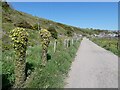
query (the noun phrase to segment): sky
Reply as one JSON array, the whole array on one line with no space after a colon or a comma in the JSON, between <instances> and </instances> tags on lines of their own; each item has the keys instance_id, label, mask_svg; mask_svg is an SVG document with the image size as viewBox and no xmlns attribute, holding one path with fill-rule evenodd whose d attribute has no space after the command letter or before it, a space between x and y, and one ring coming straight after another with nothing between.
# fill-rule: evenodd
<instances>
[{"instance_id":1,"label":"sky","mask_svg":"<svg viewBox=\"0 0 120 90\"><path fill-rule=\"evenodd\" d=\"M118 3L116 2L10 2L14 9L31 14L34 16L36 16L52 20L58 22L59 22L70 25L82 28L93 28L97 29L112 30L118 30Z\"/></svg>"}]
</instances>

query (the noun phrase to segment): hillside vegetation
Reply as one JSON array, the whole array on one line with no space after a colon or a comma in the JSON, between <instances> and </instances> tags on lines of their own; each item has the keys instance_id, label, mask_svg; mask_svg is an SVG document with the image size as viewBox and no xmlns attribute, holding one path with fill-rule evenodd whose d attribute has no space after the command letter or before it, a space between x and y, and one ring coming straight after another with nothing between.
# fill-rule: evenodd
<instances>
[{"instance_id":1,"label":"hillside vegetation","mask_svg":"<svg viewBox=\"0 0 120 90\"><path fill-rule=\"evenodd\" d=\"M119 56L120 56L120 51L119 47L118 38L117 37L115 38L95 38L91 40L100 46L106 49L107 50L108 50Z\"/></svg>"},{"instance_id":2,"label":"hillside vegetation","mask_svg":"<svg viewBox=\"0 0 120 90\"><path fill-rule=\"evenodd\" d=\"M9 37L9 32L16 27L20 27L27 28L27 29L30 34L30 40L32 40L32 43L30 43L35 45L37 43L36 40L37 38L37 41L39 37L36 37L39 35L36 35L38 31L37 32L38 28L38 23L40 24L39 27L39 28L43 27L41 28L49 28L51 26L55 28L59 36L60 35L67 36L67 32L69 32L69 31L73 33L75 32L76 33L82 33L78 28L66 25L60 23L54 22L50 20L45 19L36 17L22 12L20 12L11 8L10 5L8 5L5 1L2 6L3 7L2 12L2 17L3 15L2 20L3 35L2 39L3 37L3 49L8 49L10 48L10 44L9 44L11 41Z\"/></svg>"},{"instance_id":3,"label":"hillside vegetation","mask_svg":"<svg viewBox=\"0 0 120 90\"><path fill-rule=\"evenodd\" d=\"M81 30L75 27L51 21L46 19L40 18L21 12L14 10L7 2L3 2L2 5L2 24L3 34L2 38L0 38L2 41L2 88L5 89L9 89L15 86L15 66L14 62L16 61L15 50L15 46L13 49L13 42L14 44L19 46L19 43L17 44L18 43L15 44L15 42L21 42L23 41L16 41L14 40L16 37L13 32L12 38L10 37L11 35L11 31L18 29L15 27L21 27L17 30L21 30L25 29L28 34L28 44L26 54L26 61L25 74L27 78L26 79L22 86L22 87L29 88L59 88L64 86L64 78L66 77L69 70L71 64L74 59L76 53L80 43L81 39L82 38L78 37L74 38L74 33L79 34L77 35L82 34ZM42 29L40 28L44 28L48 30L51 34L50 43L48 47L47 58L47 62L44 68L42 65L42 57L41 59L42 53L42 44L39 31ZM21 31L16 31L16 36L18 32L21 33L19 32ZM38 23L39 21L40 25L38 27ZM70 41L66 43L66 40ZM17 72L20 73L19 69ZM55 41L56 43L57 41L56 46L55 45Z\"/></svg>"},{"instance_id":4,"label":"hillside vegetation","mask_svg":"<svg viewBox=\"0 0 120 90\"><path fill-rule=\"evenodd\" d=\"M10 43L11 41L9 37L9 32L16 27L28 28L27 29L30 35L29 39L31 40L30 46L31 45L35 45L38 43L35 41L39 39L37 38L39 38L37 34L38 30L38 29L43 28L45 28L54 27L58 34L58 36L70 36L76 34L83 34L81 35L86 36L90 37L88 36L95 33L97 34L101 32L106 32L103 30L104 31L100 30L90 29L85 29L72 26L71 26L64 24L56 22L42 18L41 18L27 14L23 12L18 11L10 7L13 7L11 6L6 2L3 2L2 5L2 23L3 35L2 40L3 38L3 50L9 49L11 48ZM39 27L38 25L39 22Z\"/></svg>"},{"instance_id":5,"label":"hillside vegetation","mask_svg":"<svg viewBox=\"0 0 120 90\"><path fill-rule=\"evenodd\" d=\"M0 16L2 20L2 33L0 37L0 44L2 44L2 53L0 53L1 58L2 70L1 69L2 77L2 85L4 90L14 87L15 83L15 67L14 63L16 60L16 56L15 49L22 57L22 55L26 57L24 64L26 64L25 70L25 74L26 78L22 86L22 87L27 88L63 88L65 84L64 85L64 80L67 75L72 62L74 59L76 53L81 41L83 36L90 37L94 34L98 34L102 32L106 32L107 33L108 31L91 29L85 28L87 29L81 28L80 28L56 22L42 18L37 17L23 12L18 11L12 8L13 7L6 2L2 2L2 16ZM44 54L43 53L43 49L46 56L46 62L45 66L42 65L43 61L42 59ZM22 44L24 47L26 48L22 48ZM23 60L19 60L18 62L22 61ZM19 74L19 69L18 71L16 70ZM23 54L19 53L22 52ZM23 36L25 35L26 37Z\"/></svg>"}]
</instances>

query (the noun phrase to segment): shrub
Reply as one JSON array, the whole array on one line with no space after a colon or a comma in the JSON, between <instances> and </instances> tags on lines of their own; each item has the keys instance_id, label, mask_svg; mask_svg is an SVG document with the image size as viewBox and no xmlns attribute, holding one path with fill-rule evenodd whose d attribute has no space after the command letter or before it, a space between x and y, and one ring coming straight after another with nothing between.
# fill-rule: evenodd
<instances>
[{"instance_id":1,"label":"shrub","mask_svg":"<svg viewBox=\"0 0 120 90\"><path fill-rule=\"evenodd\" d=\"M72 31L68 30L67 32L67 36L70 37L72 37L73 36Z\"/></svg>"},{"instance_id":2,"label":"shrub","mask_svg":"<svg viewBox=\"0 0 120 90\"><path fill-rule=\"evenodd\" d=\"M37 29L41 30L40 24L38 28L38 24L34 24L32 27L33 30L39 30Z\"/></svg>"},{"instance_id":3,"label":"shrub","mask_svg":"<svg viewBox=\"0 0 120 90\"><path fill-rule=\"evenodd\" d=\"M48 30L51 34L53 38L57 39L58 38L58 34L55 28L53 27L49 27Z\"/></svg>"},{"instance_id":4,"label":"shrub","mask_svg":"<svg viewBox=\"0 0 120 90\"><path fill-rule=\"evenodd\" d=\"M27 21L23 20L20 21L14 24L14 26L23 28L27 28L32 29L32 25L30 25Z\"/></svg>"}]
</instances>

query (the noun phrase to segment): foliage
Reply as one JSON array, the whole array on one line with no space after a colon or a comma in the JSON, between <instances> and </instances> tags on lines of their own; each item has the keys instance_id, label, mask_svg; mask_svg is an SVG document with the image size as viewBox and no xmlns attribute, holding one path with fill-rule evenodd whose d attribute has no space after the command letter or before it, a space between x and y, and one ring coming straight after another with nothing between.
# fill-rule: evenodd
<instances>
[{"instance_id":1,"label":"foliage","mask_svg":"<svg viewBox=\"0 0 120 90\"><path fill-rule=\"evenodd\" d=\"M30 45L28 48L26 54L26 74L29 79L26 81L25 88L59 88L64 86L64 79L66 76L68 72L73 59L75 56L77 49L79 45L79 42L74 42L74 44L70 46L71 47L65 49L63 43L63 39L61 42L61 39L58 39L58 44L56 51L56 53L53 53L53 46L52 41L48 48L47 59L48 62L45 67L41 67L42 60L41 59L42 51L42 47L40 45L36 45L32 47ZM3 74L5 75L3 79L4 83L3 82L3 87L5 88L13 86L15 78L14 71L14 63L13 63L15 56L14 58L15 51L14 53L13 49L9 49L11 50L6 50L2 53L3 55ZM32 73L35 72L35 75Z\"/></svg>"},{"instance_id":2,"label":"foliage","mask_svg":"<svg viewBox=\"0 0 120 90\"><path fill-rule=\"evenodd\" d=\"M27 83L25 87L30 88L63 88L65 84L64 80L67 75L72 62L74 57L75 57L76 52L79 45L79 42L75 42L77 43L74 43L74 45L69 47L70 48L65 49L63 44L61 43L59 43L57 47L58 47L55 54L54 52L53 54L53 47L51 46L49 46L48 53L48 62L45 67L40 66L40 65L36 68L34 76L30 77L30 81Z\"/></svg>"},{"instance_id":3,"label":"foliage","mask_svg":"<svg viewBox=\"0 0 120 90\"><path fill-rule=\"evenodd\" d=\"M12 50L8 51L10 50L7 50L3 52L2 53L2 61L3 59L2 64L2 86L3 90L7 90L9 87L13 86L15 77L14 74L14 62L13 64L14 60L14 54L16 53L13 52L13 48Z\"/></svg>"},{"instance_id":4,"label":"foliage","mask_svg":"<svg viewBox=\"0 0 120 90\"><path fill-rule=\"evenodd\" d=\"M40 30L41 29L40 24L38 28L38 24L34 24L32 27L33 30L38 30L39 29Z\"/></svg>"},{"instance_id":5,"label":"foliage","mask_svg":"<svg viewBox=\"0 0 120 90\"><path fill-rule=\"evenodd\" d=\"M72 31L68 30L70 31L67 31L67 35L68 37L72 37L73 35L72 36Z\"/></svg>"},{"instance_id":6,"label":"foliage","mask_svg":"<svg viewBox=\"0 0 120 90\"><path fill-rule=\"evenodd\" d=\"M13 46L15 50L20 52L21 53L26 50L26 48L28 40L28 34L24 28L17 28L13 29L10 33L11 34L10 37L11 37L13 42L14 42Z\"/></svg>"},{"instance_id":7,"label":"foliage","mask_svg":"<svg viewBox=\"0 0 120 90\"><path fill-rule=\"evenodd\" d=\"M30 25L27 21L23 20L20 21L15 23L14 25L17 27L27 28L32 29L32 25Z\"/></svg>"},{"instance_id":8,"label":"foliage","mask_svg":"<svg viewBox=\"0 0 120 90\"><path fill-rule=\"evenodd\" d=\"M4 49L4 52L2 53L3 57L3 75L5 75L3 79L4 83L3 86L5 87L12 86L14 83L15 76L14 73L14 66L13 62L15 58L14 55L15 54L9 45L11 45L11 41L8 36L9 36L8 32L12 30L12 28L18 27L27 28L27 32L28 32L30 36L28 37L30 42L27 51L26 55L27 53L26 60L27 58L26 73L28 77L30 77L31 80L26 84L26 87L30 88L31 87L40 88L38 87L45 88L55 88L63 87L63 80L67 73L70 67L72 61L74 57L80 42L74 43L74 45L69 47L65 49L64 45L61 43L63 42L62 39L60 43L59 41L57 45L56 53L53 53L53 47L52 43L50 46L50 37L57 38L58 42L59 40L59 39L57 35L61 34L61 37L65 37L67 32L68 37L72 35L72 33L83 34L84 34L86 37L88 33L90 35L92 34L101 32L101 30L99 31L92 29L94 30L83 29L67 25L59 23L45 19L36 17L19 11L14 10L9 7L3 6L3 10L2 11L3 16L2 18L4 23L2 25L4 33L2 40L3 38L3 47L6 46ZM28 40L25 40L25 38L22 40L21 41L22 37L25 35L21 35L23 36L18 38L20 38L20 41L16 41L15 36L13 39L15 42L14 48L20 48L15 50L20 50L21 53L26 50L24 50L22 52L21 45L25 47L26 48L27 43L22 44L24 43L21 43ZM35 29L38 29L37 25L38 19L41 21L41 25L40 26L44 28L48 28L50 23L57 27L51 30L43 30L39 31L42 32L39 34L37 30L33 30L34 28L32 27L35 27ZM43 56L42 53L43 48L39 45L42 44L44 48L45 50L46 48L45 54L47 57L48 62L46 66L47 67L41 67L41 65L42 61L40 57ZM39 41L39 36L41 36L41 41ZM35 72L35 76L34 74L32 78L32 73ZM19 42L20 46L17 46ZM6 50L6 48L9 49L10 50ZM15 31L18 32L20 31ZM43 33L45 34L40 34Z\"/></svg>"},{"instance_id":9,"label":"foliage","mask_svg":"<svg viewBox=\"0 0 120 90\"><path fill-rule=\"evenodd\" d=\"M119 56L120 56L120 52L119 54L120 50L117 48L119 48L118 43L118 38L95 38L91 40L100 46L106 49L107 50L108 50Z\"/></svg>"},{"instance_id":10,"label":"foliage","mask_svg":"<svg viewBox=\"0 0 120 90\"><path fill-rule=\"evenodd\" d=\"M53 38L57 39L58 37L58 33L54 27L49 27L48 30L51 34Z\"/></svg>"},{"instance_id":11,"label":"foliage","mask_svg":"<svg viewBox=\"0 0 120 90\"><path fill-rule=\"evenodd\" d=\"M43 60L42 65L43 63L44 67L47 61L47 54L48 48L50 41L51 33L46 29L41 29L40 32L41 39L42 49L43 47L42 54L42 62Z\"/></svg>"},{"instance_id":12,"label":"foliage","mask_svg":"<svg viewBox=\"0 0 120 90\"><path fill-rule=\"evenodd\" d=\"M68 31L68 35L72 36L71 35L71 31L73 33L81 34L85 36L88 36L85 34L93 34L99 32L97 33L101 32L101 30L97 31L99 30L91 29L93 30L84 29L68 25L52 21L47 19L41 18L34 16L31 15L23 12L18 11L12 8L11 7L6 1L5 4L2 5L3 9L2 7L2 23L3 21L2 25L3 31L4 33L2 39L3 41L2 45L3 43L3 51L7 49L10 49L11 48L10 43L11 45L11 40L10 40L8 32L17 27L27 28L30 35L31 33L31 35L35 37L33 39L31 36L29 37L31 46L38 44L37 42L38 38L38 34L37 36L36 32L38 29L37 24L39 20L40 22L40 27L44 28L48 28L50 25L51 23L52 25L56 31L53 30L52 32L50 31L52 35L53 38L58 38L59 36L57 35L65 36L67 35L67 31ZM34 28L35 30L33 30ZM35 31L35 33L33 32ZM57 34L56 32L57 30ZM70 30L70 34L69 32Z\"/></svg>"},{"instance_id":13,"label":"foliage","mask_svg":"<svg viewBox=\"0 0 120 90\"><path fill-rule=\"evenodd\" d=\"M44 48L48 47L48 46L50 42L51 33L46 29L42 29L41 31L40 29L41 42L42 45L47 45L43 47L46 47Z\"/></svg>"},{"instance_id":14,"label":"foliage","mask_svg":"<svg viewBox=\"0 0 120 90\"><path fill-rule=\"evenodd\" d=\"M7 5L7 2L2 2L2 8L6 9L7 11L9 7L10 7L8 3Z\"/></svg>"},{"instance_id":15,"label":"foliage","mask_svg":"<svg viewBox=\"0 0 120 90\"><path fill-rule=\"evenodd\" d=\"M26 78L25 74L26 62L26 57L25 59L26 55L26 53L28 38L28 34L25 29L21 28L17 28L13 29L10 33L11 33L11 36L9 37L11 37L13 42L14 42L13 46L15 50L15 61L14 59L15 67L15 71L14 69L15 73L15 87L18 87L16 88L21 87L22 87L23 84Z\"/></svg>"}]
</instances>

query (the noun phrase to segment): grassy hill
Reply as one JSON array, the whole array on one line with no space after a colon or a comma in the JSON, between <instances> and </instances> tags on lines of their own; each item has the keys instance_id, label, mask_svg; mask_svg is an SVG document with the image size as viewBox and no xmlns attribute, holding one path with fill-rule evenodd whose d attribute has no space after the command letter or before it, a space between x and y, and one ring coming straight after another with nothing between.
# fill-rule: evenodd
<instances>
[{"instance_id":1,"label":"grassy hill","mask_svg":"<svg viewBox=\"0 0 120 90\"><path fill-rule=\"evenodd\" d=\"M27 79L25 82L25 83L24 87L31 88L48 88L52 87L55 88L63 87L64 85L64 79L68 72L71 64L73 60L77 50L80 43L80 41L76 42L74 42L74 44L67 48L64 46L63 42L64 40L63 39L67 37L71 38L73 37L68 35L71 34L75 34L73 33L82 34L82 31L78 28L71 26L63 24L49 20L41 18L36 17L13 9L7 2L3 2L2 5L2 24L3 34L2 38L0 38L2 41L2 62L0 62L1 65L2 63L2 86L4 90L8 89L14 86L15 80L14 66L15 54L14 50L12 46L11 38L9 37L10 31L16 27L19 27L26 28L26 29L29 34L29 38L28 36L29 42L29 46L27 47L26 56L26 73ZM41 67L41 58L42 48L40 42L40 37L39 32L37 28L34 29L34 27L38 27L38 22L40 23L40 27L38 28L48 28L50 27L50 23L56 30L58 35L58 40L57 38L58 43L56 47L56 51L54 54L54 47L53 49L54 44L54 40L53 37L49 46L48 53L48 58L47 56L48 62L45 68L43 67Z\"/></svg>"},{"instance_id":2,"label":"grassy hill","mask_svg":"<svg viewBox=\"0 0 120 90\"><path fill-rule=\"evenodd\" d=\"M29 45L37 44L37 42L34 42L39 38L37 34L38 34L37 28L33 30L33 27L38 27L38 22L40 25L40 27L45 28L49 28L51 26L55 28L58 34L59 37L59 35L66 36L67 36L68 32L72 33L73 35L74 33L81 34L87 36L88 36L95 33L105 32L105 31L90 29L85 29L72 26L64 24L57 22L56 22L42 18L41 18L34 16L31 15L23 12L18 11L12 8L12 6L10 6L7 2L3 2L2 5L2 21L3 37L2 36L3 44L3 49L9 49L11 48L10 43L11 41L9 37L9 32L16 27L20 27L27 28L27 29L30 34L30 41L31 41L33 42Z\"/></svg>"},{"instance_id":3,"label":"grassy hill","mask_svg":"<svg viewBox=\"0 0 120 90\"><path fill-rule=\"evenodd\" d=\"M26 28L26 29L29 34L29 38L28 36L29 42L29 44L27 48L26 55L26 73L27 79L24 84L24 87L31 88L63 88L64 86L64 80L67 75L68 72L72 62L73 61L77 50L80 44L81 39L77 41L77 40L71 45L68 47L65 46L63 42L65 38L73 38L78 35L81 34L84 36L88 36L88 37L92 34L98 34L101 32L108 32L103 30L88 29L80 28L56 22L42 18L36 17L26 13L18 11L12 8L7 2L3 2L2 5L2 15L0 17L2 20L2 27L3 33L0 32L2 36L2 39L0 35L0 45L2 42L2 54L0 54L1 56L2 62L0 62L1 65L2 63L2 85L5 90L9 88L13 87L15 79L14 68L15 53L13 47L12 49L12 44L10 36L9 38L10 31L16 27L19 27ZM54 44L54 40L53 37L49 46L48 51L47 63L46 67L41 67L41 56L42 50L39 32L38 27L38 22L39 24L39 28L45 28L47 29L52 26L53 27L54 27L58 35L56 48L56 52L54 54L54 47L53 49Z\"/></svg>"},{"instance_id":4,"label":"grassy hill","mask_svg":"<svg viewBox=\"0 0 120 90\"><path fill-rule=\"evenodd\" d=\"M72 31L72 33L82 33L80 34L84 33L80 30L80 28L75 27L67 25L60 23L45 19L37 17L27 14L23 12L18 11L12 8L11 7L7 2L3 2L2 5L2 20L3 36L3 49L8 49L10 48L10 44L8 44L12 41L9 38L9 32L16 27L20 27L27 28L27 29L30 34L30 40L32 40L33 44L36 44L35 40L39 38L37 36L39 35L36 35L38 31L36 30L38 29L33 30L34 25L35 26L37 27L38 23L40 23L40 27L45 28L49 28L51 26L55 28L58 33L58 35L60 35L67 36L67 32L70 31Z\"/></svg>"}]
</instances>

